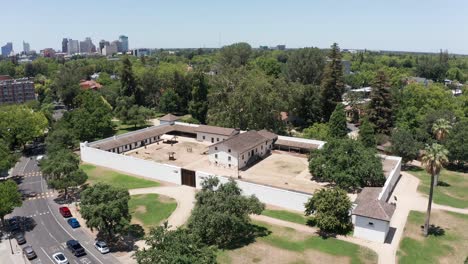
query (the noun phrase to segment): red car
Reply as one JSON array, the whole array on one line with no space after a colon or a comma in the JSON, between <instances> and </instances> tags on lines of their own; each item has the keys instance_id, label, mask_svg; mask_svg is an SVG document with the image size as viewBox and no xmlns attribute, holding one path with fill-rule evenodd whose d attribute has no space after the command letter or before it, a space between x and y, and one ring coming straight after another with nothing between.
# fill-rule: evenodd
<instances>
[{"instance_id":1,"label":"red car","mask_svg":"<svg viewBox=\"0 0 468 264\"><path fill-rule=\"evenodd\" d=\"M71 217L72 217L72 215L68 207L60 207L59 210L60 214L64 217L66 218Z\"/></svg>"}]
</instances>

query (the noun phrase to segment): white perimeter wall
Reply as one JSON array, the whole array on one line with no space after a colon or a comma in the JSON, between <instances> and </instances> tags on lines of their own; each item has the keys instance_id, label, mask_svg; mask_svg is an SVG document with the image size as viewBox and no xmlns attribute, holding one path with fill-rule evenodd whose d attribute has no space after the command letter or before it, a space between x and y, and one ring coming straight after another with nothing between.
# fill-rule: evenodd
<instances>
[{"instance_id":1,"label":"white perimeter wall","mask_svg":"<svg viewBox=\"0 0 468 264\"><path fill-rule=\"evenodd\" d=\"M305 204L312 195L303 193L276 188L267 186L244 181L235 179L238 185L242 190L244 195L250 196L251 195L255 195L261 202L272 205L282 207L286 209L304 212L305 208L304 204ZM222 184L229 181L228 177L219 176L203 172L196 171L196 188L199 189L201 188L201 184L203 180L210 176L214 176L218 178Z\"/></svg>"},{"instance_id":2,"label":"white perimeter wall","mask_svg":"<svg viewBox=\"0 0 468 264\"><path fill-rule=\"evenodd\" d=\"M400 157L393 156L379 155L380 157L391 160L397 161L397 163L394 167L390 173L388 178L387 178L385 183L380 194L379 195L378 199L385 202L387 201L399 178L401 173L401 168L402 158Z\"/></svg>"},{"instance_id":3,"label":"white perimeter wall","mask_svg":"<svg viewBox=\"0 0 468 264\"><path fill-rule=\"evenodd\" d=\"M389 222L384 221L366 217L355 215L354 222L353 220L354 226L354 231L353 236L356 237L372 241L383 243L389 229ZM373 225L369 225L369 223L373 223Z\"/></svg>"},{"instance_id":4,"label":"white perimeter wall","mask_svg":"<svg viewBox=\"0 0 468 264\"><path fill-rule=\"evenodd\" d=\"M81 156L81 160L88 163L113 169L128 173L137 175L156 180L168 182L181 185L181 168L176 166L162 164L133 157L101 150L87 146L87 143L81 143L80 146Z\"/></svg>"},{"instance_id":5,"label":"white perimeter wall","mask_svg":"<svg viewBox=\"0 0 468 264\"><path fill-rule=\"evenodd\" d=\"M214 134L201 132L197 132L197 140L200 141L211 143L216 143L227 139L230 136L226 136ZM205 137L205 139L202 138ZM213 137L213 142L212 140Z\"/></svg>"},{"instance_id":6,"label":"white perimeter wall","mask_svg":"<svg viewBox=\"0 0 468 264\"><path fill-rule=\"evenodd\" d=\"M278 135L278 139L280 139L297 142L306 143L317 145L318 145L318 149L320 149L327 143L324 141L309 139L295 137L281 136Z\"/></svg>"}]
</instances>

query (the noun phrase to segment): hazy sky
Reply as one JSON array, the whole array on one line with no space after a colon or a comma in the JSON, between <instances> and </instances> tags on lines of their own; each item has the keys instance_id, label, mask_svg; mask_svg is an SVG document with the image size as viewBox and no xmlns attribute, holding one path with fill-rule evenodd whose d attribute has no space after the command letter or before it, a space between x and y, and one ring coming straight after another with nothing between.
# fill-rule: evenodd
<instances>
[{"instance_id":1,"label":"hazy sky","mask_svg":"<svg viewBox=\"0 0 468 264\"><path fill-rule=\"evenodd\" d=\"M82 40L89 35L96 45L100 39L115 40L121 34L128 35L130 48L146 47L153 48L216 47L241 41L250 43L252 46L285 44L292 48L310 46L327 47L334 42L338 42L342 48L357 48L436 52L440 49L447 49L451 52L468 54L468 0L302 0L265 1L253 0L232 0L228 1L200 0L183 1L179 0L160 1L156 0L85 0L73 1L41 0L0 0L0 45L12 40L16 52L21 51L23 39L30 43L32 49L38 50L48 47L59 49L63 37Z\"/></svg>"}]
</instances>

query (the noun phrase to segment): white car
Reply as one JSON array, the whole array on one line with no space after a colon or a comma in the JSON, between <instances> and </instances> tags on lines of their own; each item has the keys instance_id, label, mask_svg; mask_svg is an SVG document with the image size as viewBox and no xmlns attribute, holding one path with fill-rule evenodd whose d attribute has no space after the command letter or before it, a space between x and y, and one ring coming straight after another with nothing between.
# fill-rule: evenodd
<instances>
[{"instance_id":1,"label":"white car","mask_svg":"<svg viewBox=\"0 0 468 264\"><path fill-rule=\"evenodd\" d=\"M69 262L65 255L61 252L59 252L54 254L53 253L52 258L55 262L55 263L60 264L68 264Z\"/></svg>"},{"instance_id":2,"label":"white car","mask_svg":"<svg viewBox=\"0 0 468 264\"><path fill-rule=\"evenodd\" d=\"M110 251L108 246L107 245L104 241L96 241L94 244L95 247L100 253L105 254L109 252Z\"/></svg>"},{"instance_id":3,"label":"white car","mask_svg":"<svg viewBox=\"0 0 468 264\"><path fill-rule=\"evenodd\" d=\"M45 157L43 155L40 155L36 157L37 162L38 161L40 161Z\"/></svg>"}]
</instances>

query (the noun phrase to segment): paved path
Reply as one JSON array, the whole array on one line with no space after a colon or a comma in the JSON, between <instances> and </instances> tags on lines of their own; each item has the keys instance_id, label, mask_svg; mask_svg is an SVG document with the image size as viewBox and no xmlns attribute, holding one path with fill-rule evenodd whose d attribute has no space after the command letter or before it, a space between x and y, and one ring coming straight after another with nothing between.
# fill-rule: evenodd
<instances>
[{"instance_id":1,"label":"paved path","mask_svg":"<svg viewBox=\"0 0 468 264\"><path fill-rule=\"evenodd\" d=\"M173 198L177 201L177 207L168 219L168 222L172 229L184 225L190 216L193 207L195 203L195 188L190 187L186 186L168 186L164 187L156 187L135 189L129 190L130 195L143 194L147 194L154 193L164 195Z\"/></svg>"}]
</instances>

